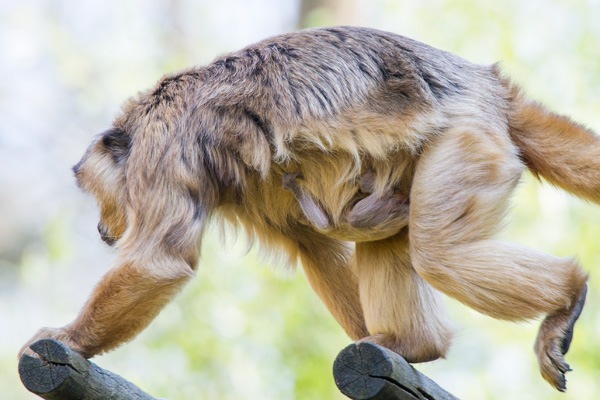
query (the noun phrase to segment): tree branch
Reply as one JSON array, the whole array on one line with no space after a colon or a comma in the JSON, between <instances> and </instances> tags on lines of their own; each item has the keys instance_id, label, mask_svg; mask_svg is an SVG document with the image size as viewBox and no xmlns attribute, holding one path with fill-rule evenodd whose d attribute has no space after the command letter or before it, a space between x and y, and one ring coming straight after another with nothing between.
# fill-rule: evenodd
<instances>
[{"instance_id":1,"label":"tree branch","mask_svg":"<svg viewBox=\"0 0 600 400\"><path fill-rule=\"evenodd\" d=\"M369 342L363 342L348 346L339 353L334 363L333 371L336 384L342 393L354 400L459 400L440 387L435 382L412 367L404 358L388 349Z\"/></svg>"},{"instance_id":2,"label":"tree branch","mask_svg":"<svg viewBox=\"0 0 600 400\"><path fill-rule=\"evenodd\" d=\"M22 382L29 391L45 399L52 400L99 400L103 399L120 400L157 400L121 377L92 363L60 342L52 339L43 339L31 345L30 349L39 356L39 358L24 354L19 361L19 374Z\"/></svg>"},{"instance_id":3,"label":"tree branch","mask_svg":"<svg viewBox=\"0 0 600 400\"><path fill-rule=\"evenodd\" d=\"M23 383L28 390L47 400L99 400L103 399L120 400L157 400L123 378L92 363L60 342L52 339L43 339L29 346L41 358L23 355L19 363L19 374ZM355 400L459 400L439 386L433 381L415 369L399 355L383 347L367 342L350 345L340 352L334 363L334 376L336 384L342 393Z\"/></svg>"}]
</instances>

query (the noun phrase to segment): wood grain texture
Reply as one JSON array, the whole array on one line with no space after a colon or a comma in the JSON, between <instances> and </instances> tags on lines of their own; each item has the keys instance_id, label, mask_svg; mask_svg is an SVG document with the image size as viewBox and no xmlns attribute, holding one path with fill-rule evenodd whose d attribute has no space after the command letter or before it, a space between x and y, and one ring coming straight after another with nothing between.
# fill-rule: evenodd
<instances>
[{"instance_id":1,"label":"wood grain texture","mask_svg":"<svg viewBox=\"0 0 600 400\"><path fill-rule=\"evenodd\" d=\"M354 400L458 400L454 396L446 391L429 378L415 369L399 355L381 346L367 342L350 345L340 352L334 363L333 371L336 384L342 393Z\"/></svg>"},{"instance_id":2,"label":"wood grain texture","mask_svg":"<svg viewBox=\"0 0 600 400\"><path fill-rule=\"evenodd\" d=\"M44 339L31 344L30 349L39 356L35 357L25 354L20 359L18 368L21 381L28 390L44 399L53 400L99 400L103 399L118 400L157 400L133 384L118 375L99 367L60 342L52 339Z\"/></svg>"}]
</instances>

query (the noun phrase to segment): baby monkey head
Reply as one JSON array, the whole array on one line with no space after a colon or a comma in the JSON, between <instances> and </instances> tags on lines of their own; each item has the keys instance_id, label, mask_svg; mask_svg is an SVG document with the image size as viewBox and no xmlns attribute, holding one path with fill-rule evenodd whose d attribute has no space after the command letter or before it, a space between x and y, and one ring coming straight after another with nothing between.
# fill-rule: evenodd
<instances>
[{"instance_id":1,"label":"baby monkey head","mask_svg":"<svg viewBox=\"0 0 600 400\"><path fill-rule=\"evenodd\" d=\"M130 137L125 130L115 127L99 135L91 144L80 161L72 168L78 185L81 189L95 196L100 207L100 220L98 224L98 231L103 241L110 245L114 244L125 232L127 225L125 209L126 202L125 167L127 158L129 154L131 141Z\"/></svg>"}]
</instances>

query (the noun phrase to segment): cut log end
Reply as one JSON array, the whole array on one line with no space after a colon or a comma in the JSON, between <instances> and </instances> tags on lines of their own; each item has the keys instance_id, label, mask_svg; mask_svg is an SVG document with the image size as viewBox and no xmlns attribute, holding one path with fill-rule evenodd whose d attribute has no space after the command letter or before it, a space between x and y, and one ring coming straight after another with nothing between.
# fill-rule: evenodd
<instances>
[{"instance_id":1,"label":"cut log end","mask_svg":"<svg viewBox=\"0 0 600 400\"><path fill-rule=\"evenodd\" d=\"M24 355L20 359L18 368L21 381L29 391L47 400L99 400L103 399L120 400L155 400L136 386L118 375L103 369L92 363L60 342L52 339L43 339L31 345L30 349L38 356Z\"/></svg>"},{"instance_id":2,"label":"cut log end","mask_svg":"<svg viewBox=\"0 0 600 400\"><path fill-rule=\"evenodd\" d=\"M366 341L350 345L340 352L334 363L333 371L336 384L342 393L355 400L456 400L455 397L440 387L433 381L415 369L399 355L381 346Z\"/></svg>"}]
</instances>

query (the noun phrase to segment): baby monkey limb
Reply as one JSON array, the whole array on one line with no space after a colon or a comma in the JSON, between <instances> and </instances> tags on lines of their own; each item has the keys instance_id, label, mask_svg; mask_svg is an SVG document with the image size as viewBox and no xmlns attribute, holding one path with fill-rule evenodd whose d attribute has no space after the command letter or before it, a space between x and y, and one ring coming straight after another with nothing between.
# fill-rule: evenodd
<instances>
[{"instance_id":1,"label":"baby monkey limb","mask_svg":"<svg viewBox=\"0 0 600 400\"><path fill-rule=\"evenodd\" d=\"M347 220L350 225L355 228L371 228L388 229L390 232L396 229L398 230L408 225L409 205L408 197L398 192L394 192L390 189L382 194L375 193L375 173L372 171L367 171L360 176L359 183L360 192L370 194L357 202L350 210L347 215Z\"/></svg>"},{"instance_id":2,"label":"baby monkey limb","mask_svg":"<svg viewBox=\"0 0 600 400\"><path fill-rule=\"evenodd\" d=\"M332 223L329 216L315 198L310 195L297 181L298 175L297 173L286 173L283 178L283 187L292 192L298 201L303 212L308 221L320 230L326 230L331 229Z\"/></svg>"},{"instance_id":3,"label":"baby monkey limb","mask_svg":"<svg viewBox=\"0 0 600 400\"><path fill-rule=\"evenodd\" d=\"M381 193L376 193L374 187L375 174L371 170L361 175L359 181L360 193L343 208L344 212L339 219L340 223L334 224L333 220L321 204L298 180L299 175L295 173L284 174L283 181L284 188L292 192L298 201L304 215L310 224L319 231L337 239L357 242L378 240L392 236L408 225L409 198L402 194L391 190Z\"/></svg>"}]
</instances>

